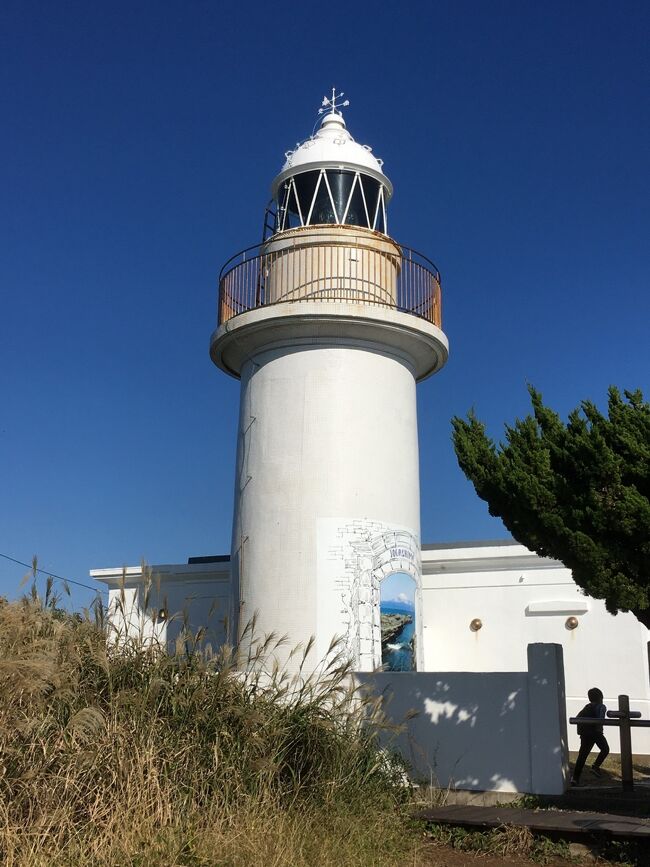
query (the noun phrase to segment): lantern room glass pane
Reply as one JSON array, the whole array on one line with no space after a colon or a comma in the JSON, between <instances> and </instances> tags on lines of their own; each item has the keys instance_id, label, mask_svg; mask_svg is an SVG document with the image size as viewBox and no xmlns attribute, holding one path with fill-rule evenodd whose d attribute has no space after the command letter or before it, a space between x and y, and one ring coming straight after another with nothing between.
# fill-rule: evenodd
<instances>
[{"instance_id":1,"label":"lantern room glass pane","mask_svg":"<svg viewBox=\"0 0 650 867\"><path fill-rule=\"evenodd\" d=\"M294 181L304 222L307 224L309 214L317 184L320 176L320 170L305 172L294 177ZM311 222L314 222L312 218Z\"/></svg>"},{"instance_id":2,"label":"lantern room glass pane","mask_svg":"<svg viewBox=\"0 0 650 867\"><path fill-rule=\"evenodd\" d=\"M311 225L331 223L338 223L337 216L333 210L332 205L325 178L323 178L318 188L313 207L311 218L309 222Z\"/></svg>"},{"instance_id":3,"label":"lantern room glass pane","mask_svg":"<svg viewBox=\"0 0 650 867\"><path fill-rule=\"evenodd\" d=\"M293 184L290 185L288 200L288 219L285 225L292 228L300 227L302 223L300 215L300 210L297 203Z\"/></svg>"},{"instance_id":4,"label":"lantern room glass pane","mask_svg":"<svg viewBox=\"0 0 650 867\"><path fill-rule=\"evenodd\" d=\"M362 192L360 184L361 180L360 177L354 185L347 213L345 217L345 224L368 227L368 220L366 214Z\"/></svg>"},{"instance_id":5,"label":"lantern room glass pane","mask_svg":"<svg viewBox=\"0 0 650 867\"><path fill-rule=\"evenodd\" d=\"M381 232L385 232L382 209L380 205L375 226L375 214L377 210L377 204L381 185L378 181L365 175L362 179L370 223L370 228L374 228Z\"/></svg>"},{"instance_id":6,"label":"lantern room glass pane","mask_svg":"<svg viewBox=\"0 0 650 867\"><path fill-rule=\"evenodd\" d=\"M338 222L342 222L350 192L355 176L353 172L329 169L326 173L328 178L338 217Z\"/></svg>"}]
</instances>

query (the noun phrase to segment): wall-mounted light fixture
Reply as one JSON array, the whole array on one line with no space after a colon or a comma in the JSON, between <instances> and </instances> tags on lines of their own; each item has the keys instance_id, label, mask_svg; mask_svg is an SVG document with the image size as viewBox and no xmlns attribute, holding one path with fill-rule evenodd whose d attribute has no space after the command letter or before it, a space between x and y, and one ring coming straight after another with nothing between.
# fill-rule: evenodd
<instances>
[{"instance_id":1,"label":"wall-mounted light fixture","mask_svg":"<svg viewBox=\"0 0 650 867\"><path fill-rule=\"evenodd\" d=\"M470 623L470 630L474 632L475 632L479 631L482 627L483 626L482 621L478 618L474 618Z\"/></svg>"},{"instance_id":2,"label":"wall-mounted light fixture","mask_svg":"<svg viewBox=\"0 0 650 867\"><path fill-rule=\"evenodd\" d=\"M168 618L168 614L167 609L163 607L158 610L156 617L156 622L161 623L165 622Z\"/></svg>"},{"instance_id":3,"label":"wall-mounted light fixture","mask_svg":"<svg viewBox=\"0 0 650 867\"><path fill-rule=\"evenodd\" d=\"M565 620L565 625L568 630L573 630L577 628L579 624L578 618L574 616L570 616Z\"/></svg>"}]
</instances>

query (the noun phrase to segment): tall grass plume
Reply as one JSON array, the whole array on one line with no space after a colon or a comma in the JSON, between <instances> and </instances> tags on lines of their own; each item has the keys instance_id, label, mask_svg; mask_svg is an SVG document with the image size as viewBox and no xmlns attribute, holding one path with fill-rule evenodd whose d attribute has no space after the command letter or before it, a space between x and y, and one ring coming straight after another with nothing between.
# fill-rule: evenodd
<instances>
[{"instance_id":1,"label":"tall grass plume","mask_svg":"<svg viewBox=\"0 0 650 867\"><path fill-rule=\"evenodd\" d=\"M100 604L82 616L61 611L49 585L44 599L34 591L14 604L0 599L0 859L6 865L211 865L392 864L414 844L403 834L399 807L405 796L402 768L378 748L378 708L354 687L349 665L336 642L312 675L305 675L311 645L297 651L297 674L290 675L273 660L279 639L271 635L255 640L253 622L243 658L236 648L224 647L212 653L202 636L184 630L172 651L153 640L124 631L116 637Z\"/></svg>"}]
</instances>

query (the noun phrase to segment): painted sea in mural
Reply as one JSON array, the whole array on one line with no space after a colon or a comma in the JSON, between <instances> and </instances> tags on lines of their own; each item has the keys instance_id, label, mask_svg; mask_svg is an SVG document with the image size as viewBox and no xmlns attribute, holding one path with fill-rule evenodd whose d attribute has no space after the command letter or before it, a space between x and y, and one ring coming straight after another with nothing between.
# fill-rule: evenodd
<instances>
[{"instance_id":1,"label":"painted sea in mural","mask_svg":"<svg viewBox=\"0 0 650 867\"><path fill-rule=\"evenodd\" d=\"M386 671L411 671L415 669L415 581L406 573L396 573L383 579L381 589L381 604L382 664Z\"/></svg>"}]
</instances>

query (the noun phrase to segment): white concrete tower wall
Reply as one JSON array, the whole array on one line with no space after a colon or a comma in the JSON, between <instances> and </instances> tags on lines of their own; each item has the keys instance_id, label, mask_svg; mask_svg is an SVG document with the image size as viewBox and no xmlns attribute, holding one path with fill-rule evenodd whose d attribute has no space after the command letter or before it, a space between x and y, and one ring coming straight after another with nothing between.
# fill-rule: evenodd
<instances>
[{"instance_id":1,"label":"white concrete tower wall","mask_svg":"<svg viewBox=\"0 0 650 867\"><path fill-rule=\"evenodd\" d=\"M326 343L264 351L243 365L233 544L233 574L240 576L241 619L246 622L256 611L259 631L289 633L291 644L317 636L317 654L324 655L332 635L347 633L345 594L351 591L341 585L342 575L334 586L321 585L327 578L319 568L319 557L327 557L327 548L340 543L340 535L352 520L383 526L385 532L406 531L419 548L419 475L415 378L405 360L360 342ZM373 652L362 643L371 635L360 636L359 655ZM369 657L365 663L380 662Z\"/></svg>"}]
</instances>

